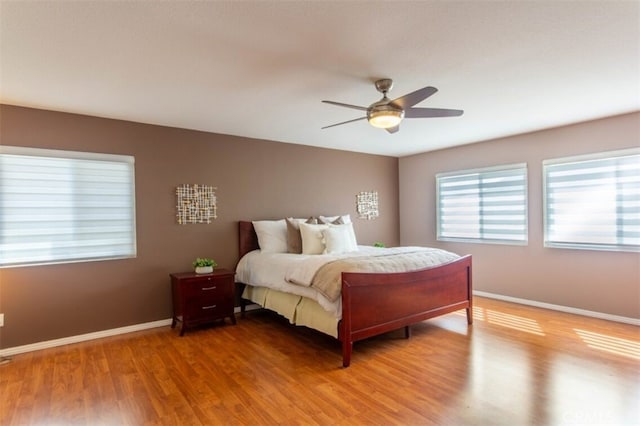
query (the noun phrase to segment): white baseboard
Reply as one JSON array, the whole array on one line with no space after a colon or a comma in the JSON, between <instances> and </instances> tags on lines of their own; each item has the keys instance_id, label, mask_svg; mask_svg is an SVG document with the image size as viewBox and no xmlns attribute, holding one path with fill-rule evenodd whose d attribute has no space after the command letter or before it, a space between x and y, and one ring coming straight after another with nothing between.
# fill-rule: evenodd
<instances>
[{"instance_id":1,"label":"white baseboard","mask_svg":"<svg viewBox=\"0 0 640 426\"><path fill-rule=\"evenodd\" d=\"M46 341L26 345L3 349L0 350L0 356L8 356L65 345L87 341L111 336L165 326L171 324L172 319L165 319L156 321L117 328L84 334Z\"/></svg>"},{"instance_id":2,"label":"white baseboard","mask_svg":"<svg viewBox=\"0 0 640 426\"><path fill-rule=\"evenodd\" d=\"M478 296L500 300L526 305L536 307L553 310L579 315L597 318L617 322L640 326L640 319L626 317L587 310L552 304L525 299L518 298L496 294L480 291L473 291L473 294Z\"/></svg>"},{"instance_id":3,"label":"white baseboard","mask_svg":"<svg viewBox=\"0 0 640 426\"><path fill-rule=\"evenodd\" d=\"M138 331L171 325L173 319L166 319L156 321L128 326L106 330L68 337L46 341L20 346L3 349L0 349L0 357L6 357L18 354L70 344L82 342L96 339L106 337ZM261 308L257 305L249 305L245 308L248 311ZM240 313L240 308L236 307L234 313Z\"/></svg>"}]
</instances>

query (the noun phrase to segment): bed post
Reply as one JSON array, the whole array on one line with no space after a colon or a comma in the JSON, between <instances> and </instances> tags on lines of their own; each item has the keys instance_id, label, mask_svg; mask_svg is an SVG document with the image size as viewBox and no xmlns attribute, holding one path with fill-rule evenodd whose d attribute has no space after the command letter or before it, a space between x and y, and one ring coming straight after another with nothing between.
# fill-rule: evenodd
<instances>
[{"instance_id":1,"label":"bed post","mask_svg":"<svg viewBox=\"0 0 640 426\"><path fill-rule=\"evenodd\" d=\"M258 249L259 247L256 233L252 222L248 221L238 221L239 237L239 253L238 262L246 254L251 251ZM247 302L246 300L242 298L243 291L246 286L245 283L236 282L236 286L237 302L239 299L239 303L241 314L241 318L245 317Z\"/></svg>"},{"instance_id":2,"label":"bed post","mask_svg":"<svg viewBox=\"0 0 640 426\"><path fill-rule=\"evenodd\" d=\"M469 259L469 264L467 268L467 276L468 298L468 306L466 309L467 322L470 326L473 322L473 295L472 290L473 292L472 279L472 258Z\"/></svg>"},{"instance_id":3,"label":"bed post","mask_svg":"<svg viewBox=\"0 0 640 426\"><path fill-rule=\"evenodd\" d=\"M351 308L351 297L348 283L346 283L343 275L342 284L342 318L340 322L339 337L342 341L342 345L343 367L346 368L350 365L353 343L351 330L352 326L350 306Z\"/></svg>"},{"instance_id":4,"label":"bed post","mask_svg":"<svg viewBox=\"0 0 640 426\"><path fill-rule=\"evenodd\" d=\"M345 339L342 343L343 366L345 368L349 367L351 359L351 355L353 346L353 342L349 339L350 340Z\"/></svg>"}]
</instances>

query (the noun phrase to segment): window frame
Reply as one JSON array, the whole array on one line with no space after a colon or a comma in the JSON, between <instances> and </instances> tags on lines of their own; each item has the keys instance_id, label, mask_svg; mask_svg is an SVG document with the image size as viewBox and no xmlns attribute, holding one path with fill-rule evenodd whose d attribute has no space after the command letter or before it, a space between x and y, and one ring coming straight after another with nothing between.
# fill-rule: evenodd
<instances>
[{"instance_id":1,"label":"window frame","mask_svg":"<svg viewBox=\"0 0 640 426\"><path fill-rule=\"evenodd\" d=\"M436 237L437 241L460 242L482 244L492 244L507 245L524 246L528 245L528 236L529 228L528 223L529 219L528 208L528 166L526 162L508 164L438 173L435 175L436 183ZM466 175L481 174L485 174L489 175L499 172L506 172L512 170L524 170L524 186L523 190L524 194L523 202L524 226L524 239L513 239L485 238L443 236L442 227L441 187L440 182L442 178L461 177ZM487 232L482 230L480 232Z\"/></svg>"},{"instance_id":2,"label":"window frame","mask_svg":"<svg viewBox=\"0 0 640 426\"><path fill-rule=\"evenodd\" d=\"M4 257L0 250L0 268L73 263L133 258L137 257L135 167L135 157L128 155L123 155L27 147L11 146L0 146L0 158L6 156L39 157L43 159L60 160L69 160L69 169L81 166L87 166L89 162L95 163L100 162L120 163L119 177L124 179L124 183L127 187L127 191L119 194L118 201L126 203L126 215L124 231L119 231L126 235L126 243L122 244L123 248L108 255L87 254L87 252L77 252L72 249L63 254L50 249L50 253L44 254L35 253L31 259L23 259L18 261L16 257ZM72 199L77 194L76 189L87 184L83 181L76 182L76 175L69 173L70 179L66 186L73 186L74 190L61 194ZM74 200L65 206L67 214L76 215L79 208L88 208L78 204ZM4 216L0 213L0 244L4 244L5 227ZM73 225L67 235L77 233L76 222L72 220ZM0 187L0 203L5 193L4 189ZM39 176L41 180L43 175L48 169L43 169ZM74 241L79 241L76 237L69 240L70 244ZM36 204L31 208L36 209L43 208ZM41 240L40 244L46 244L47 240ZM5 171L0 170L0 179ZM94 236L89 241L94 241L98 237ZM32 197L37 201L37 193ZM98 192L95 196L103 195ZM82 165L83 160L88 163ZM93 209L102 208L93 206ZM45 259L46 254L50 257ZM39 223L37 219L33 221Z\"/></svg>"}]
</instances>

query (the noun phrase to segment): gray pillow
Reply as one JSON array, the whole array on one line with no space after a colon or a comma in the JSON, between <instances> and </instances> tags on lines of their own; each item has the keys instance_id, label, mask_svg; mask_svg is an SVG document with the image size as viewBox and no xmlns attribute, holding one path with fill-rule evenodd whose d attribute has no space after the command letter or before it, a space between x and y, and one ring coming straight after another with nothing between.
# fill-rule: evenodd
<instances>
[{"instance_id":1,"label":"gray pillow","mask_svg":"<svg viewBox=\"0 0 640 426\"><path fill-rule=\"evenodd\" d=\"M306 221L303 219L286 218L287 232L287 252L289 253L302 254L302 239L300 229L300 223L314 224L318 223L317 219L313 217L309 217Z\"/></svg>"},{"instance_id":2,"label":"gray pillow","mask_svg":"<svg viewBox=\"0 0 640 426\"><path fill-rule=\"evenodd\" d=\"M320 216L317 221L318 224L328 224L339 225L347 223L343 220L342 216L338 216L335 219L331 220L333 218L329 218L322 216Z\"/></svg>"}]
</instances>

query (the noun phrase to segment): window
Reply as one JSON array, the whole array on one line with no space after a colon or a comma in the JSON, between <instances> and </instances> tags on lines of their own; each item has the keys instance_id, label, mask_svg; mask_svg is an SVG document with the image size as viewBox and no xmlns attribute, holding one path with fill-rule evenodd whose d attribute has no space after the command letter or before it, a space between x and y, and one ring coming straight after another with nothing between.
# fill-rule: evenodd
<instances>
[{"instance_id":1,"label":"window","mask_svg":"<svg viewBox=\"0 0 640 426\"><path fill-rule=\"evenodd\" d=\"M525 163L488 168L436 174L437 196L437 240L517 244L527 244L527 168Z\"/></svg>"},{"instance_id":2,"label":"window","mask_svg":"<svg viewBox=\"0 0 640 426\"><path fill-rule=\"evenodd\" d=\"M0 267L110 259L136 256L135 221L134 160L132 156L125 156L0 146Z\"/></svg>"},{"instance_id":3,"label":"window","mask_svg":"<svg viewBox=\"0 0 640 426\"><path fill-rule=\"evenodd\" d=\"M640 251L640 148L583 156L543 161L544 195L544 218L545 246L584 249L632 251Z\"/></svg>"}]
</instances>

